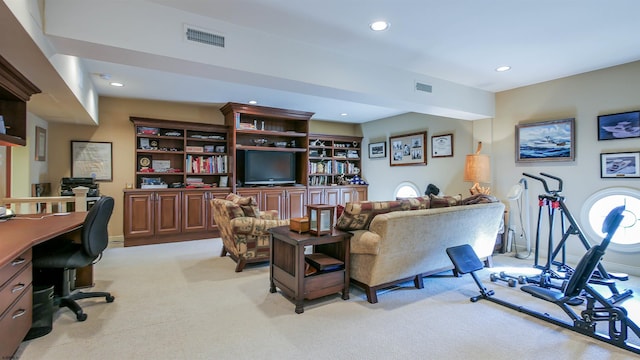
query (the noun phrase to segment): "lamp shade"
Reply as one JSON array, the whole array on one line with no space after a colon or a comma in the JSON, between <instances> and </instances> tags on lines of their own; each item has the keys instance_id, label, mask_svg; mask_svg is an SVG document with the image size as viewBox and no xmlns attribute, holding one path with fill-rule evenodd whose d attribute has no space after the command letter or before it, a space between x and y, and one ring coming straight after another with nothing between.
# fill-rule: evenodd
<instances>
[{"instance_id":1,"label":"lamp shade","mask_svg":"<svg viewBox=\"0 0 640 360\"><path fill-rule=\"evenodd\" d=\"M476 183L489 183L491 179L490 176L490 159L488 155L478 154L466 155L465 167L464 172L464 181L468 181Z\"/></svg>"}]
</instances>

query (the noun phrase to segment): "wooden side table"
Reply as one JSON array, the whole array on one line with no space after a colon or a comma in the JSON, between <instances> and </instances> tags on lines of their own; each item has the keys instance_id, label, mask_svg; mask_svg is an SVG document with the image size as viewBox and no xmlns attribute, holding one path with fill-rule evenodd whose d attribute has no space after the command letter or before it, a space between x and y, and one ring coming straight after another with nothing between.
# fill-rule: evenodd
<instances>
[{"instance_id":1,"label":"wooden side table","mask_svg":"<svg viewBox=\"0 0 640 360\"><path fill-rule=\"evenodd\" d=\"M283 226L270 229L271 236L270 253L270 293L276 293L276 287L280 288L281 292L295 301L295 312L299 314L304 312L304 299L310 300L342 291L342 300L349 300L349 271L350 239L353 234L335 229L329 234L321 236L315 236L308 233L300 234L290 230L289 226ZM344 268L326 272L321 272L305 277L305 246L313 245L313 252L325 254L344 262Z\"/></svg>"}]
</instances>

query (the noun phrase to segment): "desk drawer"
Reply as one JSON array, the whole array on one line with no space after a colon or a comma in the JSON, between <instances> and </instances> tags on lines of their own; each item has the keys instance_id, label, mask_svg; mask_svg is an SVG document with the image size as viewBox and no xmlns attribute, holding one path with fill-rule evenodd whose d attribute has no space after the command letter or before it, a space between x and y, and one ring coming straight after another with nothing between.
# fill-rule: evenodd
<instances>
[{"instance_id":1,"label":"desk drawer","mask_svg":"<svg viewBox=\"0 0 640 360\"><path fill-rule=\"evenodd\" d=\"M0 287L0 317L8 307L19 297L24 293L32 282L32 266L30 262L17 275L13 277L2 287Z\"/></svg>"},{"instance_id":2,"label":"desk drawer","mask_svg":"<svg viewBox=\"0 0 640 360\"><path fill-rule=\"evenodd\" d=\"M0 287L2 286L10 279L28 264L31 263L32 257L32 251L33 250L29 249L2 267L0 269Z\"/></svg>"},{"instance_id":3,"label":"desk drawer","mask_svg":"<svg viewBox=\"0 0 640 360\"><path fill-rule=\"evenodd\" d=\"M0 319L0 359L10 359L17 349L31 327L32 319L32 305L31 286L28 286L26 290L14 305L6 311Z\"/></svg>"}]
</instances>

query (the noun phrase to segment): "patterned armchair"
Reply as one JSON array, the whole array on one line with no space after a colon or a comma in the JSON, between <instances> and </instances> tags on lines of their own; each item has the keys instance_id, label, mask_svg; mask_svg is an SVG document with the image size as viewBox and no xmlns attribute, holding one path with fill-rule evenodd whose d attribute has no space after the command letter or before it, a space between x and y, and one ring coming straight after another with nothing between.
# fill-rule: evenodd
<instances>
[{"instance_id":1,"label":"patterned armchair","mask_svg":"<svg viewBox=\"0 0 640 360\"><path fill-rule=\"evenodd\" d=\"M235 271L240 273L247 263L269 261L270 234L267 230L273 227L288 225L290 220L278 220L278 214L277 210L259 211L256 200L252 197L241 197L232 193L224 199L214 199L210 201L213 211L215 221L218 226L223 243L221 256L229 255L237 263Z\"/></svg>"}]
</instances>

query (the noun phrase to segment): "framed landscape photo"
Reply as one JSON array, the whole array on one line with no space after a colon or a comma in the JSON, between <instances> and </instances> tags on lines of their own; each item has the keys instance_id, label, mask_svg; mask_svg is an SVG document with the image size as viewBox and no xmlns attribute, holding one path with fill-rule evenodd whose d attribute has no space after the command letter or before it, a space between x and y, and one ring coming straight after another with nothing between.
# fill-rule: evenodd
<instances>
[{"instance_id":1,"label":"framed landscape photo","mask_svg":"<svg viewBox=\"0 0 640 360\"><path fill-rule=\"evenodd\" d=\"M601 154L601 178L640 178L640 173L639 167L640 165L640 152L619 152L617 153L605 153Z\"/></svg>"},{"instance_id":2,"label":"framed landscape photo","mask_svg":"<svg viewBox=\"0 0 640 360\"><path fill-rule=\"evenodd\" d=\"M631 111L622 113L603 115L598 116L598 140L609 140L629 138L640 138L640 111Z\"/></svg>"},{"instance_id":3,"label":"framed landscape photo","mask_svg":"<svg viewBox=\"0 0 640 360\"><path fill-rule=\"evenodd\" d=\"M431 153L432 158L437 157L453 157L453 134L444 134L446 135L431 136Z\"/></svg>"},{"instance_id":4,"label":"framed landscape photo","mask_svg":"<svg viewBox=\"0 0 640 360\"><path fill-rule=\"evenodd\" d=\"M84 177L93 178L97 181L112 181L112 142L71 141L71 177Z\"/></svg>"},{"instance_id":5,"label":"framed landscape photo","mask_svg":"<svg viewBox=\"0 0 640 360\"><path fill-rule=\"evenodd\" d=\"M515 140L516 162L570 161L575 161L575 118L564 119L522 124L516 125L515 132Z\"/></svg>"},{"instance_id":6,"label":"framed landscape photo","mask_svg":"<svg viewBox=\"0 0 640 360\"><path fill-rule=\"evenodd\" d=\"M389 138L390 150L390 166L419 165L427 165L426 152L426 147L427 131L391 137Z\"/></svg>"},{"instance_id":7,"label":"framed landscape photo","mask_svg":"<svg viewBox=\"0 0 640 360\"><path fill-rule=\"evenodd\" d=\"M383 141L382 142L378 142L372 143L369 144L369 158L385 158L386 156L386 143L387 142Z\"/></svg>"}]
</instances>

